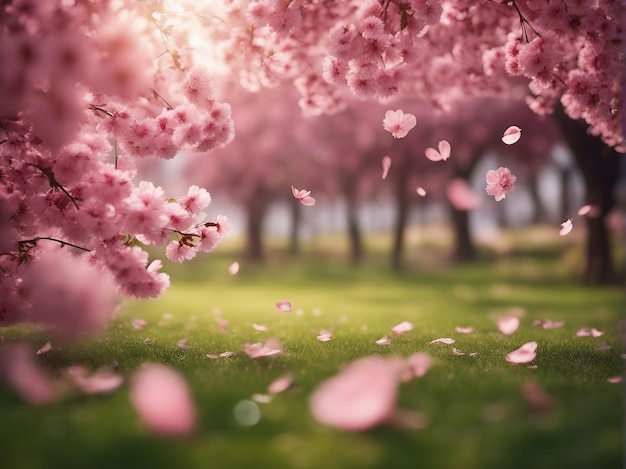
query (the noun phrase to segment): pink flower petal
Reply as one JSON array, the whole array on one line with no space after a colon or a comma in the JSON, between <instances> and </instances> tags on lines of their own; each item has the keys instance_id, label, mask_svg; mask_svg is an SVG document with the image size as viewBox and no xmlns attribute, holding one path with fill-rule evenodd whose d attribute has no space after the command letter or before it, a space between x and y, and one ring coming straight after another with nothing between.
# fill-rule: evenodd
<instances>
[{"instance_id":1,"label":"pink flower petal","mask_svg":"<svg viewBox=\"0 0 626 469\"><path fill-rule=\"evenodd\" d=\"M314 417L321 423L344 430L361 431L371 428L385 421L393 415L395 408L399 381L404 365L400 360L386 360L378 356L369 356L355 361L338 374L322 382L313 392L309 401L309 406Z\"/></svg>"},{"instance_id":2,"label":"pink flower petal","mask_svg":"<svg viewBox=\"0 0 626 469\"><path fill-rule=\"evenodd\" d=\"M600 211L599 207L595 205L590 205L588 204L583 206L578 210L577 214L580 216L585 216L594 217L598 216L598 215Z\"/></svg>"},{"instance_id":3,"label":"pink flower petal","mask_svg":"<svg viewBox=\"0 0 626 469\"><path fill-rule=\"evenodd\" d=\"M238 262L233 262L228 268L228 273L231 275L235 275L239 272L240 266Z\"/></svg>"},{"instance_id":4,"label":"pink flower petal","mask_svg":"<svg viewBox=\"0 0 626 469\"><path fill-rule=\"evenodd\" d=\"M73 385L83 393L88 395L97 394L103 394L110 393L119 388L123 382L123 377L119 374L108 368L101 368L91 374L88 369L83 366L75 365L67 368L66 371Z\"/></svg>"},{"instance_id":5,"label":"pink flower petal","mask_svg":"<svg viewBox=\"0 0 626 469\"><path fill-rule=\"evenodd\" d=\"M559 233L560 236L565 236L571 232L573 228L572 218L571 220L571 218L560 224L562 225L561 226Z\"/></svg>"},{"instance_id":6,"label":"pink flower petal","mask_svg":"<svg viewBox=\"0 0 626 469\"><path fill-rule=\"evenodd\" d=\"M622 382L622 377L620 376L615 376L607 379L607 382L615 384L615 383L619 383Z\"/></svg>"},{"instance_id":7,"label":"pink flower petal","mask_svg":"<svg viewBox=\"0 0 626 469\"><path fill-rule=\"evenodd\" d=\"M376 344L381 345L387 345L391 344L391 342L389 338L386 335L376 341Z\"/></svg>"},{"instance_id":8,"label":"pink flower petal","mask_svg":"<svg viewBox=\"0 0 626 469\"><path fill-rule=\"evenodd\" d=\"M383 168L382 179L385 180L387 176L391 166L391 158L388 156L384 156L382 160L382 170Z\"/></svg>"},{"instance_id":9,"label":"pink flower petal","mask_svg":"<svg viewBox=\"0 0 626 469\"><path fill-rule=\"evenodd\" d=\"M178 348L182 348L185 349L190 347L187 345L188 339L186 338L184 338L177 341L176 345Z\"/></svg>"},{"instance_id":10,"label":"pink flower petal","mask_svg":"<svg viewBox=\"0 0 626 469\"><path fill-rule=\"evenodd\" d=\"M52 349L52 345L50 341L48 341L39 349L38 349L36 353L37 355L44 354L48 352Z\"/></svg>"},{"instance_id":11,"label":"pink flower petal","mask_svg":"<svg viewBox=\"0 0 626 469\"><path fill-rule=\"evenodd\" d=\"M579 337L599 337L601 336L605 333L594 328L582 328L575 334Z\"/></svg>"},{"instance_id":12,"label":"pink flower petal","mask_svg":"<svg viewBox=\"0 0 626 469\"><path fill-rule=\"evenodd\" d=\"M435 149L429 146L425 151L425 155L429 160L434 161L446 161L450 157L451 153L451 147L448 141L444 140L440 140L438 144L438 149Z\"/></svg>"},{"instance_id":13,"label":"pink flower petal","mask_svg":"<svg viewBox=\"0 0 626 469\"><path fill-rule=\"evenodd\" d=\"M324 330L321 330L319 335L315 336L317 340L323 342L327 342L331 340L333 336L333 335L332 331L327 330L323 329Z\"/></svg>"},{"instance_id":14,"label":"pink flower petal","mask_svg":"<svg viewBox=\"0 0 626 469\"><path fill-rule=\"evenodd\" d=\"M300 198L300 203L305 206L311 206L315 205L316 201L316 200L314 197L308 196L301 199Z\"/></svg>"},{"instance_id":15,"label":"pink flower petal","mask_svg":"<svg viewBox=\"0 0 626 469\"><path fill-rule=\"evenodd\" d=\"M511 335L519 328L520 322L518 317L514 316L502 316L497 319L497 326L500 332L505 335Z\"/></svg>"},{"instance_id":16,"label":"pink flower petal","mask_svg":"<svg viewBox=\"0 0 626 469\"><path fill-rule=\"evenodd\" d=\"M536 326L542 327L544 329L552 329L559 328L563 327L564 323L564 321L555 321L548 319L539 319L534 321L533 320L533 325Z\"/></svg>"},{"instance_id":17,"label":"pink flower petal","mask_svg":"<svg viewBox=\"0 0 626 469\"><path fill-rule=\"evenodd\" d=\"M264 344L260 343L248 344L247 342L244 346L244 350L247 355L252 358L268 357L276 355L282 353L282 347L280 341L276 338L269 338Z\"/></svg>"},{"instance_id":18,"label":"pink flower petal","mask_svg":"<svg viewBox=\"0 0 626 469\"><path fill-rule=\"evenodd\" d=\"M316 203L316 199L310 196L311 191L297 189L293 186L291 186L292 195L305 206L311 206Z\"/></svg>"},{"instance_id":19,"label":"pink flower petal","mask_svg":"<svg viewBox=\"0 0 626 469\"><path fill-rule=\"evenodd\" d=\"M273 400L273 396L265 394L256 393L251 396L251 399L255 402L265 404L269 403Z\"/></svg>"},{"instance_id":20,"label":"pink flower petal","mask_svg":"<svg viewBox=\"0 0 626 469\"><path fill-rule=\"evenodd\" d=\"M252 326L253 329L260 332L265 332L269 330L270 329L266 326L253 323Z\"/></svg>"},{"instance_id":21,"label":"pink flower petal","mask_svg":"<svg viewBox=\"0 0 626 469\"><path fill-rule=\"evenodd\" d=\"M456 342L456 340L451 338L438 338L440 339L435 339L428 343L431 344L440 344L438 343L447 344L452 344Z\"/></svg>"},{"instance_id":22,"label":"pink flower petal","mask_svg":"<svg viewBox=\"0 0 626 469\"><path fill-rule=\"evenodd\" d=\"M406 332L413 330L413 324L407 321L404 321L392 327L391 329L396 335L400 335Z\"/></svg>"},{"instance_id":23,"label":"pink flower petal","mask_svg":"<svg viewBox=\"0 0 626 469\"><path fill-rule=\"evenodd\" d=\"M417 186L416 192L419 196L424 197L426 196L426 192L424 188L420 186L418 188Z\"/></svg>"},{"instance_id":24,"label":"pink flower petal","mask_svg":"<svg viewBox=\"0 0 626 469\"><path fill-rule=\"evenodd\" d=\"M523 383L521 392L524 399L531 407L534 410L540 412L544 412L550 409L552 405L552 400L546 391L537 383L533 381L527 381Z\"/></svg>"},{"instance_id":25,"label":"pink flower petal","mask_svg":"<svg viewBox=\"0 0 626 469\"><path fill-rule=\"evenodd\" d=\"M487 183L486 190L485 188L487 194L494 197L497 202L505 199L506 195L510 194L515 188L514 184L516 180L516 176L513 175L507 167L500 167L495 170L489 170L486 174L485 179Z\"/></svg>"},{"instance_id":26,"label":"pink flower petal","mask_svg":"<svg viewBox=\"0 0 626 469\"><path fill-rule=\"evenodd\" d=\"M230 351L226 351L219 354L206 354L206 357L211 359L226 358L230 357L234 355L234 353Z\"/></svg>"},{"instance_id":27,"label":"pink flower petal","mask_svg":"<svg viewBox=\"0 0 626 469\"><path fill-rule=\"evenodd\" d=\"M537 343L533 341L524 344L518 349L506 355L505 359L509 362L517 364L528 363L534 360L536 356Z\"/></svg>"},{"instance_id":28,"label":"pink flower petal","mask_svg":"<svg viewBox=\"0 0 626 469\"><path fill-rule=\"evenodd\" d=\"M394 138L402 138L406 136L411 129L415 127L416 123L416 118L413 114L407 113L406 114L401 110L391 111L393 110L387 110L383 122L383 127L392 134Z\"/></svg>"},{"instance_id":29,"label":"pink flower petal","mask_svg":"<svg viewBox=\"0 0 626 469\"><path fill-rule=\"evenodd\" d=\"M131 324L132 328L136 330L140 330L144 328L147 324L147 321L143 319L133 319L131 322Z\"/></svg>"},{"instance_id":30,"label":"pink flower petal","mask_svg":"<svg viewBox=\"0 0 626 469\"><path fill-rule=\"evenodd\" d=\"M271 382L268 388L268 394L276 394L284 392L292 386L294 381L292 376L288 375L285 375Z\"/></svg>"},{"instance_id":31,"label":"pink flower petal","mask_svg":"<svg viewBox=\"0 0 626 469\"><path fill-rule=\"evenodd\" d=\"M510 145L516 143L520 139L521 135L521 129L516 126L509 126L505 131L502 138L503 143Z\"/></svg>"},{"instance_id":32,"label":"pink flower petal","mask_svg":"<svg viewBox=\"0 0 626 469\"><path fill-rule=\"evenodd\" d=\"M463 356L466 354L453 346L452 353L454 355L459 356Z\"/></svg>"},{"instance_id":33,"label":"pink flower petal","mask_svg":"<svg viewBox=\"0 0 626 469\"><path fill-rule=\"evenodd\" d=\"M458 326L454 328L457 333L465 334L469 334L474 332L474 329L471 327L460 327Z\"/></svg>"},{"instance_id":34,"label":"pink flower petal","mask_svg":"<svg viewBox=\"0 0 626 469\"><path fill-rule=\"evenodd\" d=\"M415 378L423 377L432 366L433 364L433 359L427 354L422 352L418 352L411 355L406 359L405 364L406 367L402 375L403 381L408 381Z\"/></svg>"},{"instance_id":35,"label":"pink flower petal","mask_svg":"<svg viewBox=\"0 0 626 469\"><path fill-rule=\"evenodd\" d=\"M291 311L292 311L293 307L290 301L283 300L279 301L275 304L276 310L277 308L280 312L287 313Z\"/></svg>"},{"instance_id":36,"label":"pink flower petal","mask_svg":"<svg viewBox=\"0 0 626 469\"><path fill-rule=\"evenodd\" d=\"M189 435L196 427L196 408L186 381L180 373L172 368L158 364L144 364L132 375L130 391L130 400L140 418L149 430L157 435L175 437Z\"/></svg>"},{"instance_id":37,"label":"pink flower petal","mask_svg":"<svg viewBox=\"0 0 626 469\"><path fill-rule=\"evenodd\" d=\"M475 209L480 205L481 200L466 181L460 178L454 178L446 185L446 195L452 206L458 210L462 210L467 211Z\"/></svg>"}]
</instances>

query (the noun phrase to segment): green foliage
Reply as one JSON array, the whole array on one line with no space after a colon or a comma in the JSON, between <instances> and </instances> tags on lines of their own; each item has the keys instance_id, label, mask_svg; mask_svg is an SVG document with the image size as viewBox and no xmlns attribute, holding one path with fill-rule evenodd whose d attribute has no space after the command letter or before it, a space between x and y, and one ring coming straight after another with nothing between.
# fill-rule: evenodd
<instances>
[{"instance_id":1,"label":"green foliage","mask_svg":"<svg viewBox=\"0 0 626 469\"><path fill-rule=\"evenodd\" d=\"M236 277L225 273L235 254L226 247L215 256L179 268L171 289L159 300L128 303L102 337L78 345L57 345L39 359L57 373L70 364L84 364L93 368L114 363L126 377L144 361L164 363L180 370L190 383L199 411L199 430L194 436L183 440L161 440L148 435L130 406L127 386L110 395L73 398L54 405L37 408L24 403L6 388L0 388L0 466L12 469L108 467L263 468L492 468L619 467L622 453L622 385L607 383L607 378L621 374L623 364L618 324L623 307L623 294L619 289L582 286L572 275L570 250L551 247L537 253L527 242L524 249L489 255L476 265L428 269L418 265L403 273L391 273L375 254L361 269L350 268L318 246L316 256L295 260L275 255L265 267L244 264ZM363 433L345 433L317 424L307 408L307 398L318 383L354 359L371 354L407 356L418 351L427 351L437 362L424 377L400 386L399 408L422 412L429 421L424 429L382 427ZM269 382L289 372L296 385L267 404L260 404L261 420L254 427L241 427L233 417L233 406L256 393L266 393ZM285 350L280 356L253 360L243 353L243 343L263 341L272 336L280 338ZM519 330L511 336L502 336L495 327L494 316L514 306L526 309ZM507 363L503 356L528 341L538 342L536 369ZM534 409L522 398L522 384L534 380L549 394L552 404L545 412ZM0 330L6 341L28 340L40 347L45 340L41 334L23 326ZM374 344L394 325L405 320L413 322L415 330L393 338L390 347ZM545 318L566 322L562 329L545 330L532 325L534 320ZM578 338L575 332L582 327L594 327L606 332L600 338ZM294 303L294 312L279 313L273 305L284 298ZM334 338L324 344L315 339L320 329L332 329ZM438 337L456 338L454 346L427 344ZM143 330L133 330L130 322L137 317L149 322ZM208 359L206 353L235 352L232 358ZM474 334L455 333L454 326L474 326ZM252 323L269 326L269 332L254 331ZM177 340L188 338L188 349L176 347ZM478 356L453 356L452 348ZM228 329L221 332L219 319L228 321ZM595 350L599 343L609 344L610 350Z\"/></svg>"}]
</instances>

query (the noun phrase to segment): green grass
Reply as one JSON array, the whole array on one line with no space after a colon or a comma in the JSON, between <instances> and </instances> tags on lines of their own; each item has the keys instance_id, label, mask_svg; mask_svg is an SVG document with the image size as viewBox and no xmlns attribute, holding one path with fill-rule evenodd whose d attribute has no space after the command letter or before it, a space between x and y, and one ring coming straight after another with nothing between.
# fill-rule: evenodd
<instances>
[{"instance_id":1,"label":"green grass","mask_svg":"<svg viewBox=\"0 0 626 469\"><path fill-rule=\"evenodd\" d=\"M486 253L477 264L455 267L444 265L437 244L411 248L409 268L402 274L390 272L380 254L373 254L359 270L346 265L344 251L331 240L319 242L297 261L277 252L266 266L243 265L239 274L231 278L225 269L237 256L232 246L184 266L167 266L175 274L172 288L158 300L127 303L103 336L86 343L58 346L38 359L57 372L74 363L94 367L114 363L126 377L144 361L164 363L179 369L189 381L198 406L199 428L194 436L181 440L166 440L149 436L130 407L127 386L108 396L72 398L55 405L36 407L23 403L8 389L0 387L0 467L4 469L137 467L200 468L476 468L615 468L623 464L623 387L605 380L622 373L622 349L618 325L625 307L621 288L583 286L577 280L580 260L575 241L524 235L522 244L513 233L511 242ZM307 398L316 385L351 361L370 354L407 356L417 351L427 351L437 362L425 377L400 385L399 408L425 413L429 423L421 430L385 426L362 433L341 432L318 424L308 411ZM271 380L288 373L295 377L295 387L260 406L261 420L253 427L240 427L232 415L235 404L265 391ZM282 339L285 353L272 358L250 359L242 352L243 343L263 341L272 335ZM547 412L534 412L521 396L521 387L528 379L539 383L551 397L552 405ZM509 338L497 333L493 317L511 307L525 308L520 329ZM531 339L539 343L535 369L507 363L503 356ZM0 330L6 341L29 340L40 347L46 338L22 326ZM406 320L413 322L416 329L393 340L387 347L374 344L396 323ZM475 357L451 355L452 345L427 345L432 338L453 337L459 350L479 353ZM543 318L566 321L562 329L545 330L532 326L533 320ZM600 338L578 338L575 331L586 326L606 331ZM287 315L275 310L275 301L289 299L295 310ZM332 341L321 343L314 338L321 328L334 330ZM230 350L236 353L232 358L211 360L204 355ZM138 331L129 326L133 317L146 319L149 326ZM387 241L370 238L368 248L379 253ZM456 333L453 327L471 325L477 330L468 336ZM269 333L252 330L252 322L269 326ZM189 349L176 348L177 340L188 338ZM228 320L228 331L220 331L219 319ZM612 346L608 351L594 349L600 342Z\"/></svg>"}]
</instances>

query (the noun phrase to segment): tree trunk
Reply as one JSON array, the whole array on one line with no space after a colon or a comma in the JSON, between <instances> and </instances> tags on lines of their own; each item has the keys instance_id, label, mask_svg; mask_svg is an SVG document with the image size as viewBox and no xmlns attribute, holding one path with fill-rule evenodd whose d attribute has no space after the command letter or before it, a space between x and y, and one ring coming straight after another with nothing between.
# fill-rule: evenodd
<instances>
[{"instance_id":1,"label":"tree trunk","mask_svg":"<svg viewBox=\"0 0 626 469\"><path fill-rule=\"evenodd\" d=\"M247 219L246 256L248 260L259 262L263 261L265 255L262 236L263 224L267 208L267 203L264 196L258 196L253 198L248 203L246 207L247 211Z\"/></svg>"},{"instance_id":2,"label":"tree trunk","mask_svg":"<svg viewBox=\"0 0 626 469\"><path fill-rule=\"evenodd\" d=\"M405 238L404 236L408 219L409 205L409 200L407 195L410 170L410 161L411 155L403 155L400 165L395 173L395 188L396 214L393 229L393 242L391 256L391 268L395 271L401 271L403 267L403 256L405 245Z\"/></svg>"},{"instance_id":3,"label":"tree trunk","mask_svg":"<svg viewBox=\"0 0 626 469\"><path fill-rule=\"evenodd\" d=\"M363 259L364 251L361 231L358 216L358 206L355 194L349 194L347 197L347 217L348 231L350 246L350 262L354 265L360 264Z\"/></svg>"},{"instance_id":4,"label":"tree trunk","mask_svg":"<svg viewBox=\"0 0 626 469\"><path fill-rule=\"evenodd\" d=\"M532 223L535 224L547 223L549 219L548 213L544 204L540 196L540 193L538 185L538 179L536 175L529 178L528 182L528 186L531 199L533 204L533 208Z\"/></svg>"},{"instance_id":5,"label":"tree trunk","mask_svg":"<svg viewBox=\"0 0 626 469\"><path fill-rule=\"evenodd\" d=\"M560 218L562 222L571 217L572 212L571 195L571 185L573 172L573 168L559 168L560 190Z\"/></svg>"},{"instance_id":6,"label":"tree trunk","mask_svg":"<svg viewBox=\"0 0 626 469\"><path fill-rule=\"evenodd\" d=\"M300 254L300 240L299 231L302 211L300 202L294 198L290 202L291 223L290 227L289 244L289 250L292 255L296 256Z\"/></svg>"},{"instance_id":7,"label":"tree trunk","mask_svg":"<svg viewBox=\"0 0 626 469\"><path fill-rule=\"evenodd\" d=\"M471 235L469 220L469 212L466 210L459 210L449 203L449 205L452 218L454 237L454 245L452 255L453 260L456 262L469 262L476 259L476 250Z\"/></svg>"},{"instance_id":8,"label":"tree trunk","mask_svg":"<svg viewBox=\"0 0 626 469\"><path fill-rule=\"evenodd\" d=\"M600 138L587 133L585 123L581 121L575 121L566 116L562 108L558 105L555 111L555 117L582 173L586 187L586 203L597 207L598 212L597 216L586 216L587 232L585 254L584 280L590 283L602 284L611 283L616 279L616 275L609 232L606 226L606 216L615 204L615 191L619 178L619 167L620 155L602 142Z\"/></svg>"}]
</instances>

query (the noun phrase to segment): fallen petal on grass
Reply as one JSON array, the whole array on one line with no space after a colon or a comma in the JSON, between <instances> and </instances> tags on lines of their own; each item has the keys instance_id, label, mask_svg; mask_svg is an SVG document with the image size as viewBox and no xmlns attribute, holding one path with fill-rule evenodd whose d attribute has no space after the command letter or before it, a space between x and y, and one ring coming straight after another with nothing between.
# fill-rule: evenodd
<instances>
[{"instance_id":1,"label":"fallen petal on grass","mask_svg":"<svg viewBox=\"0 0 626 469\"><path fill-rule=\"evenodd\" d=\"M284 392L292 386L294 381L292 375L287 375L280 377L270 383L267 389L269 394L276 394Z\"/></svg>"},{"instance_id":2,"label":"fallen petal on grass","mask_svg":"<svg viewBox=\"0 0 626 469\"><path fill-rule=\"evenodd\" d=\"M85 367L80 365L76 365L66 368L67 375L74 386L83 393L88 395L97 394L105 394L113 392L123 384L123 377L118 373L107 367L101 368L92 373Z\"/></svg>"},{"instance_id":3,"label":"fallen petal on grass","mask_svg":"<svg viewBox=\"0 0 626 469\"><path fill-rule=\"evenodd\" d=\"M247 355L252 358L268 357L276 355L282 353L282 347L280 341L276 338L269 338L264 344L260 343L255 343L251 344L247 343L244 346L244 350Z\"/></svg>"},{"instance_id":4,"label":"fallen petal on grass","mask_svg":"<svg viewBox=\"0 0 626 469\"><path fill-rule=\"evenodd\" d=\"M506 361L511 363L518 364L528 363L534 360L536 356L537 343L533 341L524 344L516 350L506 355Z\"/></svg>"},{"instance_id":5,"label":"fallen petal on grass","mask_svg":"<svg viewBox=\"0 0 626 469\"><path fill-rule=\"evenodd\" d=\"M376 341L376 344L381 345L387 345L391 344L391 342L387 335L384 336Z\"/></svg>"},{"instance_id":6,"label":"fallen petal on grass","mask_svg":"<svg viewBox=\"0 0 626 469\"><path fill-rule=\"evenodd\" d=\"M497 319L497 326L500 332L505 335L511 335L519 328L520 322L518 317L514 316L503 316Z\"/></svg>"},{"instance_id":7,"label":"fallen petal on grass","mask_svg":"<svg viewBox=\"0 0 626 469\"><path fill-rule=\"evenodd\" d=\"M438 343L444 344L448 344L446 345L452 344L456 342L456 340L451 338L437 338L439 339L435 339L429 342L429 344L440 344Z\"/></svg>"},{"instance_id":8,"label":"fallen petal on grass","mask_svg":"<svg viewBox=\"0 0 626 469\"><path fill-rule=\"evenodd\" d=\"M391 329L396 335L400 335L406 332L413 330L413 324L407 321L404 321L392 327Z\"/></svg>"},{"instance_id":9,"label":"fallen petal on grass","mask_svg":"<svg viewBox=\"0 0 626 469\"><path fill-rule=\"evenodd\" d=\"M276 303L275 306L278 311L285 313L292 311L293 307L290 301L282 300Z\"/></svg>"}]
</instances>

